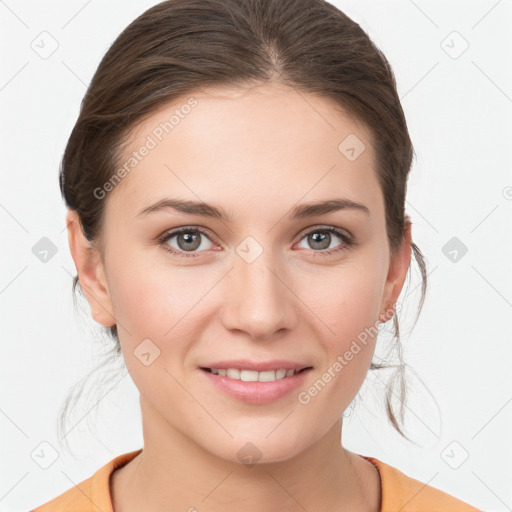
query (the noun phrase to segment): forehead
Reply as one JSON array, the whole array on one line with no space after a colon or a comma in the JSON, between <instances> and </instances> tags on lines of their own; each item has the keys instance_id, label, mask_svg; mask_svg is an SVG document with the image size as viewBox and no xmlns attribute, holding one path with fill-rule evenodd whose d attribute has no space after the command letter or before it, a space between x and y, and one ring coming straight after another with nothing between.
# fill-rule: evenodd
<instances>
[{"instance_id":1,"label":"forehead","mask_svg":"<svg viewBox=\"0 0 512 512\"><path fill-rule=\"evenodd\" d=\"M272 83L245 87L212 87L183 96L167 104L137 125L132 133L122 164L132 160L120 184L116 186L109 201L132 218L150 201L156 201L169 195L225 205L227 210L245 210L254 217L255 208L269 207L284 203L288 208L300 201L311 201L338 196L379 205L380 193L375 172L375 160L371 135L361 123L346 114L331 100L281 84Z\"/></svg>"}]
</instances>

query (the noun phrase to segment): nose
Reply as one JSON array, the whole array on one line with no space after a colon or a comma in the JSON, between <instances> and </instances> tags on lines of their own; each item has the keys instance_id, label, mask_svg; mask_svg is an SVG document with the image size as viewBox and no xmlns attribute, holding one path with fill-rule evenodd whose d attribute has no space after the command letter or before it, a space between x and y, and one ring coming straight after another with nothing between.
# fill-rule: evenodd
<instances>
[{"instance_id":1,"label":"nose","mask_svg":"<svg viewBox=\"0 0 512 512\"><path fill-rule=\"evenodd\" d=\"M255 340L266 340L282 334L287 330L294 329L298 321L297 307L300 302L294 294L290 274L286 269L283 263L278 262L270 250L264 250L255 261L249 262L236 255L234 259L233 267L226 277L223 284L223 292L226 298L222 316L225 329L242 331Z\"/></svg>"}]
</instances>

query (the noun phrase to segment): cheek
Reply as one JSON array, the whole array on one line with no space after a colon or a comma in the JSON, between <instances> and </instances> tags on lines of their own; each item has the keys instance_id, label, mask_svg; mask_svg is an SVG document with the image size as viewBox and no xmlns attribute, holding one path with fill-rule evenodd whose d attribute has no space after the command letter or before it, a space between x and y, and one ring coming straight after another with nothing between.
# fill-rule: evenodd
<instances>
[{"instance_id":1,"label":"cheek","mask_svg":"<svg viewBox=\"0 0 512 512\"><path fill-rule=\"evenodd\" d=\"M186 322L186 314L208 291L207 282L203 279L198 278L193 268L173 267L163 264L159 261L155 263L155 257L151 260L142 254L113 267L110 276L112 290L111 297L116 319L133 335L148 337L154 336L158 339L163 339L173 326L182 319Z\"/></svg>"},{"instance_id":2,"label":"cheek","mask_svg":"<svg viewBox=\"0 0 512 512\"><path fill-rule=\"evenodd\" d=\"M382 288L381 283L382 279L380 267L369 262L349 264L331 270L330 275L320 275L304 280L303 284L296 282L301 289L300 296L305 298L305 302L313 315L319 319L319 324L324 326L322 330L326 333L325 339L329 341L329 345L341 349L362 331L372 326L378 326Z\"/></svg>"},{"instance_id":3,"label":"cheek","mask_svg":"<svg viewBox=\"0 0 512 512\"><path fill-rule=\"evenodd\" d=\"M327 358L319 370L320 381L310 393L321 395L339 411L343 411L350 404L366 377L373 355L377 339L381 286L380 265L373 265L369 264L348 265L335 271L330 278L317 281L317 286L311 281L306 303L319 319L319 332L323 333L319 338ZM325 283L322 294L318 282Z\"/></svg>"},{"instance_id":4,"label":"cheek","mask_svg":"<svg viewBox=\"0 0 512 512\"><path fill-rule=\"evenodd\" d=\"M119 337L126 366L141 393L156 403L160 400L164 401L176 391L175 382L166 370L175 375L175 368L181 368L195 332L193 323L201 307L200 299L208 289L207 283L203 280L201 285L191 286L191 274L182 269L170 268L160 268L153 263L142 259L132 259L114 268L110 275L112 290L111 297L118 328Z\"/></svg>"},{"instance_id":5,"label":"cheek","mask_svg":"<svg viewBox=\"0 0 512 512\"><path fill-rule=\"evenodd\" d=\"M150 376L154 379L168 381L164 368L174 373L182 371L183 365L187 364L187 356L195 340L199 339L211 312L208 294L219 278L212 270L200 272L199 267L182 267L167 265L165 261L157 263L142 254L113 268L109 280L112 284L111 296L124 358L127 367L135 370L136 374L132 376L141 390L147 386L148 392L155 393ZM148 352L150 360L157 354L153 362L145 368L141 355Z\"/></svg>"}]
</instances>

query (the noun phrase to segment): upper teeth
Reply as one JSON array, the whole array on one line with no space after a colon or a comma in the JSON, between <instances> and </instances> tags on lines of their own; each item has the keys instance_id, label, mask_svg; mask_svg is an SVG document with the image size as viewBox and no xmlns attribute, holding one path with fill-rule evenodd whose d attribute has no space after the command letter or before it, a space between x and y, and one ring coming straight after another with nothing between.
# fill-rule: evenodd
<instances>
[{"instance_id":1,"label":"upper teeth","mask_svg":"<svg viewBox=\"0 0 512 512\"><path fill-rule=\"evenodd\" d=\"M246 381L252 381L269 382L291 376L299 372L291 368L290 370L283 369L264 371L260 372L256 371L235 369L234 368L224 369L218 369L212 368L210 369L213 374L217 374L221 376L227 376L228 378Z\"/></svg>"}]
</instances>

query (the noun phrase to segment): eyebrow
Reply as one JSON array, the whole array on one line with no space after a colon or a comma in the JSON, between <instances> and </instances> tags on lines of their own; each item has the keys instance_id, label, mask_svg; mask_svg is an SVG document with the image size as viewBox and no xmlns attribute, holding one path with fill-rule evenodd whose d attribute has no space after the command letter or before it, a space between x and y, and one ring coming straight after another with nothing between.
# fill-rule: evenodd
<instances>
[{"instance_id":1,"label":"eyebrow","mask_svg":"<svg viewBox=\"0 0 512 512\"><path fill-rule=\"evenodd\" d=\"M222 220L229 221L230 217L223 209L200 201L184 200L173 198L165 198L143 209L136 217L163 210L172 209L187 214L216 218ZM370 209L364 205L345 198L338 198L325 201L302 204L294 207L288 217L291 219L300 219L327 214L341 210L354 210L363 212L370 216Z\"/></svg>"}]
</instances>

